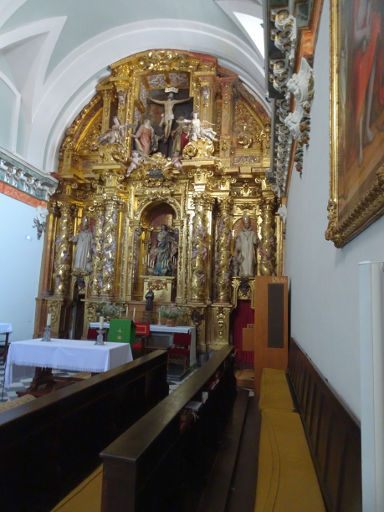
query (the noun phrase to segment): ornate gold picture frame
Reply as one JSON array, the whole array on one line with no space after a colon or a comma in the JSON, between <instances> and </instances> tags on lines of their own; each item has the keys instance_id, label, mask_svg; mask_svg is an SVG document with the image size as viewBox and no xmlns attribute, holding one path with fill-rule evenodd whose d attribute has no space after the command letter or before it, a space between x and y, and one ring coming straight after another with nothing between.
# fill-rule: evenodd
<instances>
[{"instance_id":1,"label":"ornate gold picture frame","mask_svg":"<svg viewBox=\"0 0 384 512\"><path fill-rule=\"evenodd\" d=\"M384 213L384 3L380 0L332 0L331 5L331 134L330 142L331 166L330 200L328 205L329 222L325 237L333 241L336 247L342 247Z\"/></svg>"}]
</instances>

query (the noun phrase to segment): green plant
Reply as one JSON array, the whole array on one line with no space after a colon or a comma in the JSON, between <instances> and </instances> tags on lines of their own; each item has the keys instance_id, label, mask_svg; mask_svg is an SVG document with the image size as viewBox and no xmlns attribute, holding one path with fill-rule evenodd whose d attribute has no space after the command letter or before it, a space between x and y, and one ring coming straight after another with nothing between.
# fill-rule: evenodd
<instances>
[{"instance_id":1,"label":"green plant","mask_svg":"<svg viewBox=\"0 0 384 512\"><path fill-rule=\"evenodd\" d=\"M113 318L117 318L121 316L122 311L122 307L116 304L115 304L108 302L104 302L106 303L101 303L97 309L96 310L98 314L103 316L106 317Z\"/></svg>"}]
</instances>

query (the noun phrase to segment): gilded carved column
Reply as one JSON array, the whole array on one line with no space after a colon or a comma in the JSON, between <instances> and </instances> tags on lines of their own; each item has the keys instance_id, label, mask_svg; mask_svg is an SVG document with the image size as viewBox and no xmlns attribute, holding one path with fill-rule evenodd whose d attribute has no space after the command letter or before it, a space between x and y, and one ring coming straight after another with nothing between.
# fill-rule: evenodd
<instances>
[{"instance_id":1,"label":"gilded carved column","mask_svg":"<svg viewBox=\"0 0 384 512\"><path fill-rule=\"evenodd\" d=\"M131 109L131 100L132 100L130 92L132 87L131 80L116 80L115 85L117 96L117 116L121 124L126 124L129 120L130 113Z\"/></svg>"},{"instance_id":2,"label":"gilded carved column","mask_svg":"<svg viewBox=\"0 0 384 512\"><path fill-rule=\"evenodd\" d=\"M118 224L118 201L114 198L110 198L105 203L103 234L103 240L101 254L101 260L100 264L101 268L101 277L100 296L113 296L114 288L116 253L116 239Z\"/></svg>"},{"instance_id":3,"label":"gilded carved column","mask_svg":"<svg viewBox=\"0 0 384 512\"><path fill-rule=\"evenodd\" d=\"M211 271L210 255L211 251L210 246L211 242L210 227L210 223L214 198L207 195L199 195L193 196L193 202L195 210L195 215L193 221L192 246L191 263L191 278L192 283L191 292L191 300L199 302L204 302L209 299L209 290Z\"/></svg>"},{"instance_id":4,"label":"gilded carved column","mask_svg":"<svg viewBox=\"0 0 384 512\"><path fill-rule=\"evenodd\" d=\"M96 221L95 225L94 244L94 252L92 260L92 268L90 280L90 295L94 297L98 296L100 293L100 287L102 276L101 270L102 268L101 261L101 257L103 242L104 209L102 203L96 203L94 207L94 212Z\"/></svg>"},{"instance_id":5,"label":"gilded carved column","mask_svg":"<svg viewBox=\"0 0 384 512\"><path fill-rule=\"evenodd\" d=\"M199 104L199 109L200 119L208 121L212 124L214 122L213 117L213 113L215 94L215 73L205 74L196 73L197 76L199 76L200 93Z\"/></svg>"},{"instance_id":6,"label":"gilded carved column","mask_svg":"<svg viewBox=\"0 0 384 512\"><path fill-rule=\"evenodd\" d=\"M231 226L232 200L231 198L226 198L219 201L219 216L216 229L217 250L215 266L216 280L216 301L227 303L231 301L230 261L231 259L231 243L232 233Z\"/></svg>"},{"instance_id":7,"label":"gilded carved column","mask_svg":"<svg viewBox=\"0 0 384 512\"><path fill-rule=\"evenodd\" d=\"M258 275L275 275L276 271L276 249L275 226L275 216L276 200L273 192L268 191L264 191L262 195L262 199L260 204L261 208L261 215L262 219L261 226L261 238L259 246L260 261Z\"/></svg>"},{"instance_id":8,"label":"gilded carved column","mask_svg":"<svg viewBox=\"0 0 384 512\"><path fill-rule=\"evenodd\" d=\"M221 78L220 82L222 94L222 114L221 125L220 148L220 156L223 158L229 158L230 154L232 133L233 105L233 88L234 82L237 78L228 77L230 78Z\"/></svg>"},{"instance_id":9,"label":"gilded carved column","mask_svg":"<svg viewBox=\"0 0 384 512\"><path fill-rule=\"evenodd\" d=\"M56 247L55 253L54 274L54 295L60 297L64 297L67 295L70 281L71 257L70 238L72 234L73 218L72 219L73 206L68 203L63 203L59 202L58 206L60 210L60 218L58 222L58 226L55 243Z\"/></svg>"},{"instance_id":10,"label":"gilded carved column","mask_svg":"<svg viewBox=\"0 0 384 512\"><path fill-rule=\"evenodd\" d=\"M58 220L58 211L56 202L52 202L47 205L49 213L46 223L46 227L44 239L44 245L39 287L39 296L49 293L53 293L53 287L52 280L55 255L55 233Z\"/></svg>"},{"instance_id":11,"label":"gilded carved column","mask_svg":"<svg viewBox=\"0 0 384 512\"><path fill-rule=\"evenodd\" d=\"M101 133L103 133L109 129L110 125L111 99L112 101L112 88L111 85L108 89L104 89L101 91L102 95L103 102L102 119L102 124Z\"/></svg>"}]
</instances>

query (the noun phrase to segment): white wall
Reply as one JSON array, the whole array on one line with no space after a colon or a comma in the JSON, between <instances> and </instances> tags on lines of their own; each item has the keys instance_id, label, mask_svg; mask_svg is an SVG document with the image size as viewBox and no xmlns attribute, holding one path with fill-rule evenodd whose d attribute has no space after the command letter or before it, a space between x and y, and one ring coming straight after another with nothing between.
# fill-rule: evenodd
<instances>
[{"instance_id":1,"label":"white wall","mask_svg":"<svg viewBox=\"0 0 384 512\"><path fill-rule=\"evenodd\" d=\"M329 194L329 2L325 0L314 62L315 84L315 94L312 110L310 147L305 155L302 179L294 169L289 193L286 247L285 273L290 277L291 289L291 335L306 352L334 390L358 418L360 418L360 384L358 304L358 262L364 260L382 260L384 256L384 217L380 219L342 249L336 249L332 242L325 241L324 234L327 227L327 206Z\"/></svg>"},{"instance_id":2,"label":"white wall","mask_svg":"<svg viewBox=\"0 0 384 512\"><path fill-rule=\"evenodd\" d=\"M0 315L0 322L10 322L13 326L13 332L10 336L10 341L32 338L33 333L35 306L35 299L37 295L43 244L43 236L38 241L36 229L32 229L35 208L4 195L0 194ZM30 240L25 237L31 236Z\"/></svg>"}]
</instances>

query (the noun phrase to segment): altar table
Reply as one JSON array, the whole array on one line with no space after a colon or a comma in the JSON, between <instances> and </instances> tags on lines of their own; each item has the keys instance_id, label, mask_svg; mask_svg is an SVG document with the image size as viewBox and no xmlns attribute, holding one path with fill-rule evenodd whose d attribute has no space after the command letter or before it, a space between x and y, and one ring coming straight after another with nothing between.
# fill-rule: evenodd
<instances>
[{"instance_id":1,"label":"altar table","mask_svg":"<svg viewBox=\"0 0 384 512\"><path fill-rule=\"evenodd\" d=\"M150 324L150 339L152 334L170 334L170 346L173 346L172 335L176 333L182 333L190 335L190 356L189 365L191 366L195 365L197 361L196 352L196 326L170 326L155 324ZM151 341L148 342L151 343Z\"/></svg>"},{"instance_id":2,"label":"altar table","mask_svg":"<svg viewBox=\"0 0 384 512\"><path fill-rule=\"evenodd\" d=\"M33 376L35 367L42 367L75 371L83 371L97 373L106 371L133 360L130 343L123 343L107 342L103 345L95 345L95 341L79 340L53 339L49 342L44 342L39 339L12 342L9 347L5 371L4 385L7 389L12 383L22 377Z\"/></svg>"}]
</instances>

